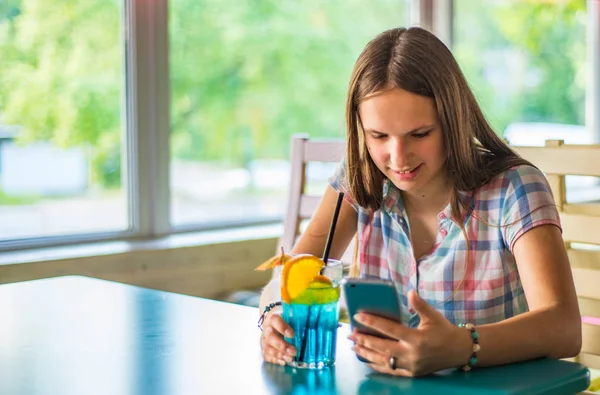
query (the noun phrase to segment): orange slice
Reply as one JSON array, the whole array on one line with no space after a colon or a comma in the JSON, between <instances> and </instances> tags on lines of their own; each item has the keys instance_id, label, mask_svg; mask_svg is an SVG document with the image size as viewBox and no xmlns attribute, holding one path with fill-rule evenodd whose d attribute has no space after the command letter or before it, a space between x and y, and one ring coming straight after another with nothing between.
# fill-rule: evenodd
<instances>
[{"instance_id":1,"label":"orange slice","mask_svg":"<svg viewBox=\"0 0 600 395\"><path fill-rule=\"evenodd\" d=\"M282 253L269 259L258 266L255 270L259 271L263 271L268 269L272 269L276 267L276 266L283 265L292 258L292 256L284 253L282 247Z\"/></svg>"},{"instance_id":2,"label":"orange slice","mask_svg":"<svg viewBox=\"0 0 600 395\"><path fill-rule=\"evenodd\" d=\"M284 302L289 303L306 289L315 277L319 276L320 271L325 265L321 259L314 255L299 255L294 257L285 264L282 271L281 284L281 295Z\"/></svg>"},{"instance_id":3,"label":"orange slice","mask_svg":"<svg viewBox=\"0 0 600 395\"><path fill-rule=\"evenodd\" d=\"M309 284L310 289L311 288L327 288L332 287L333 283L330 279L324 276L319 274L319 275L315 276Z\"/></svg>"}]
</instances>

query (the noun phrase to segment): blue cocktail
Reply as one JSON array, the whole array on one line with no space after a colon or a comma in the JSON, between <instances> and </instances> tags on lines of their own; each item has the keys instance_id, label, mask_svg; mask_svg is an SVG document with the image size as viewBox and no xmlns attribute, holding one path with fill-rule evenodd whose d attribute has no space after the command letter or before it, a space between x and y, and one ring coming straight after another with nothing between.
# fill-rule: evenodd
<instances>
[{"instance_id":1,"label":"blue cocktail","mask_svg":"<svg viewBox=\"0 0 600 395\"><path fill-rule=\"evenodd\" d=\"M339 261L331 262L323 274L332 280L332 284L327 285L321 284L314 284L307 289L290 303L283 303L283 319L293 328L295 337L285 339L296 347L297 353L290 365L302 368L320 368L334 364L335 360L337 333L339 317L339 298L340 294L339 283L342 272L342 267Z\"/></svg>"}]
</instances>

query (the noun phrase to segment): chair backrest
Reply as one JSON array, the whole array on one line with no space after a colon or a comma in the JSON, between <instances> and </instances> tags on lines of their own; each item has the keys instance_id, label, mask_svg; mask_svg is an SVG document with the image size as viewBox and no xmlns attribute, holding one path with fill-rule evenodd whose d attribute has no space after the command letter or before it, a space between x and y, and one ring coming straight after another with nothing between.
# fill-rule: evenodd
<instances>
[{"instance_id":1,"label":"chair backrest","mask_svg":"<svg viewBox=\"0 0 600 395\"><path fill-rule=\"evenodd\" d=\"M600 178L588 185L589 195L586 202L575 204L566 201L565 176L571 175L600 177L600 145L565 145L562 140L549 140L544 147L511 147L519 154L544 172L551 186L561 218L564 239L572 268L573 275L583 321L583 345L581 354L578 358L579 362L600 370Z\"/></svg>"},{"instance_id":2,"label":"chair backrest","mask_svg":"<svg viewBox=\"0 0 600 395\"><path fill-rule=\"evenodd\" d=\"M290 158L291 170L288 204L284 220L284 230L276 252L278 254L282 246L286 252L291 251L301 231L302 221L309 220L318 206L322 195L307 194L307 165L312 162L329 163L339 163L345 154L346 144L344 140L311 140L305 135L294 135L291 140ZM349 247L341 260L348 265L352 261L350 252L354 248Z\"/></svg>"}]
</instances>

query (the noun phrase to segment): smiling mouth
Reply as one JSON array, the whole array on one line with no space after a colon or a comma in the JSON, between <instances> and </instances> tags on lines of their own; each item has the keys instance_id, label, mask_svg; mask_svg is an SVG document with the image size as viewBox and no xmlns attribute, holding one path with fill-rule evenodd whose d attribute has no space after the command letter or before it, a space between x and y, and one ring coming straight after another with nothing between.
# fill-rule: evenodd
<instances>
[{"instance_id":1,"label":"smiling mouth","mask_svg":"<svg viewBox=\"0 0 600 395\"><path fill-rule=\"evenodd\" d=\"M407 170L396 170L392 169L392 171L393 171L400 174L408 174L415 171L416 169L420 167L420 165L419 165L415 167Z\"/></svg>"}]
</instances>

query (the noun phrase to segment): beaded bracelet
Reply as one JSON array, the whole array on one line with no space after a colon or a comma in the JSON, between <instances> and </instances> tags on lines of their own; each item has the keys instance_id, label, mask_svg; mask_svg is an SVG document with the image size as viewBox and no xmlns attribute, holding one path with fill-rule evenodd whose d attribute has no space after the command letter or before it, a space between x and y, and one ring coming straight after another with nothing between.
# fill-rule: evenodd
<instances>
[{"instance_id":1,"label":"beaded bracelet","mask_svg":"<svg viewBox=\"0 0 600 395\"><path fill-rule=\"evenodd\" d=\"M471 371L472 367L476 365L478 361L477 357L477 353L480 349L478 334L476 330L474 325L470 323L460 324L457 326L466 328L470 330L471 334L472 342L473 340L472 354L467 364L460 369L466 372Z\"/></svg>"},{"instance_id":2,"label":"beaded bracelet","mask_svg":"<svg viewBox=\"0 0 600 395\"><path fill-rule=\"evenodd\" d=\"M261 330L262 332L262 325L266 317L267 313L273 309L277 306L279 306L283 303L280 301L272 303L271 303L265 307L265 308L258 321L258 325L257 325Z\"/></svg>"}]
</instances>

